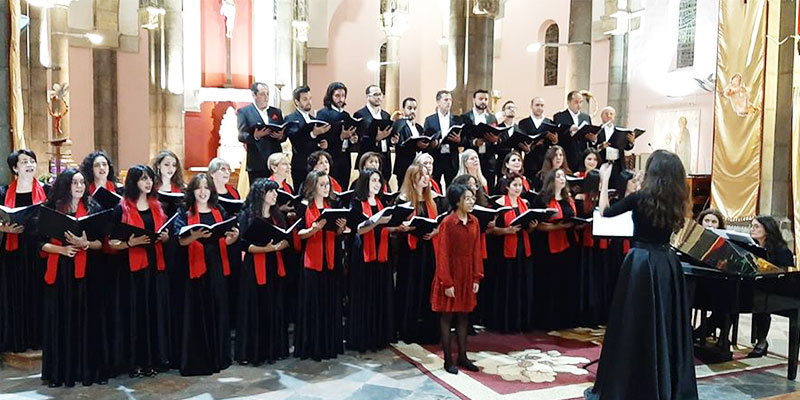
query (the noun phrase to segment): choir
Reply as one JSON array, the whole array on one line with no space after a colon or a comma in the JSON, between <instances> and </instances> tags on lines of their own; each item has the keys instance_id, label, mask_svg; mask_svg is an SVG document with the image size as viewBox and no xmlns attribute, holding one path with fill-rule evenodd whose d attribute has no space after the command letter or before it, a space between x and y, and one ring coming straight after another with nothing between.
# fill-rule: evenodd
<instances>
[{"instance_id":1,"label":"choir","mask_svg":"<svg viewBox=\"0 0 800 400\"><path fill-rule=\"evenodd\" d=\"M48 187L35 179L36 154L23 148L7 158L15 179L0 189L0 201L13 212L36 205L79 219L96 214L105 227L94 237L78 227L62 237L50 237L36 229L41 216L0 225L3 236L0 275L0 351L17 351L42 347L44 354L42 379L51 386L102 383L121 373L144 378L172 368L184 375L209 375L236 363L258 366L291 356L316 360L335 358L346 349L362 352L378 351L397 341L443 345L447 372L477 369L466 357L466 332L477 325L502 333L605 324L623 257L630 246L591 235L591 212L599 201L597 167L606 160L602 151L554 131L533 135L544 123L542 99L532 100L532 116L498 135L474 136L474 126L498 124L488 109L488 92L476 91L472 109L463 117L450 115L450 92L437 92L437 111L421 125L415 123L416 100L405 99L405 119L384 126L374 121L390 117L381 107L381 89L373 85L366 89L367 105L351 117L344 109L348 88L336 81L327 88L323 109L311 116L310 88L295 90L296 122L280 129L281 113L265 108L263 85L253 84L255 110L238 121L248 153L246 169L252 181L246 200L230 185L231 165L219 158L212 159L206 172L185 183L180 159L170 150L160 151L151 164L128 167L123 186L118 186L115 166L102 150L87 155L79 169L66 169ZM620 200L637 191L637 174L621 169L614 178ZM565 148L586 150L576 174L570 169ZM455 363L450 356L450 324L454 322L459 351ZM273 144L289 139L297 153L289 155ZM357 178L350 183L350 154L357 155ZM397 176L398 188L389 187L390 170ZM506 147L515 134L526 137ZM101 196L118 196L110 205Z\"/></svg>"}]
</instances>

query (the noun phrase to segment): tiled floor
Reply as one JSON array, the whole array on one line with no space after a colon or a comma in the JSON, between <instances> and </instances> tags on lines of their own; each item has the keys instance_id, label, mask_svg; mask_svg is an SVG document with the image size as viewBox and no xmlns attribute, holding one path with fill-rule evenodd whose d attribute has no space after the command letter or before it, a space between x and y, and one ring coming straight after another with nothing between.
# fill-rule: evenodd
<instances>
[{"instance_id":1,"label":"tiled floor","mask_svg":"<svg viewBox=\"0 0 800 400\"><path fill-rule=\"evenodd\" d=\"M349 353L334 360L321 363L288 359L270 366L254 367L234 366L214 376L185 378L175 372L163 373L154 378L132 379L125 377L111 380L109 384L100 386L52 389L42 386L38 375L8 368L0 370L0 400L61 398L68 399L187 399L200 400L221 399L310 400L403 399L426 400L456 399L454 395L389 350L363 355ZM698 386L701 400L732 400L757 399L781 395L780 400L800 398L800 383L786 380L786 369L782 367L743 374L729 375L700 380ZM785 318L774 317L770 338L770 351L785 355L787 351L788 322ZM749 343L749 316L743 316L740 321L741 343Z\"/></svg>"}]
</instances>

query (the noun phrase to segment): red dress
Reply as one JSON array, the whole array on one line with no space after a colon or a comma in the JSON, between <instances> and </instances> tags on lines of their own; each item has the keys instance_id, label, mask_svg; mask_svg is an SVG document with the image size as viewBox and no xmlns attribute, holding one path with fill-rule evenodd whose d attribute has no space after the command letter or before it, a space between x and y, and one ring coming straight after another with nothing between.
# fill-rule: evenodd
<instances>
[{"instance_id":1,"label":"red dress","mask_svg":"<svg viewBox=\"0 0 800 400\"><path fill-rule=\"evenodd\" d=\"M442 222L439 228L439 245L436 251L436 270L431 291L431 300L432 310L436 312L471 312L477 304L476 295L473 291L473 283L478 283L483 277L483 264L480 247L480 230L478 221L476 217L469 214L467 224L463 224L455 213L451 213ZM444 293L445 289L450 287L455 287L455 298L447 297Z\"/></svg>"}]
</instances>

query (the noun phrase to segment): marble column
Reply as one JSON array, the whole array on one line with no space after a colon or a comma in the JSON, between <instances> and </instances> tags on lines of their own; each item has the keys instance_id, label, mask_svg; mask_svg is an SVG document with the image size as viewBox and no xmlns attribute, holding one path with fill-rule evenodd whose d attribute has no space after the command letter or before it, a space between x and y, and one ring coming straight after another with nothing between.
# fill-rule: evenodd
<instances>
[{"instance_id":1,"label":"marble column","mask_svg":"<svg viewBox=\"0 0 800 400\"><path fill-rule=\"evenodd\" d=\"M10 96L9 77L10 67L8 55L9 53L10 28L9 11L9 4L7 1L0 2L0 14L6 18L0 18L0 55L4 55L0 59L0 157L5 159L12 150L11 136L10 131L11 127L9 117ZM10 178L10 172L5 165L0 170L0 182L7 183Z\"/></svg>"},{"instance_id":2,"label":"marble column","mask_svg":"<svg viewBox=\"0 0 800 400\"><path fill-rule=\"evenodd\" d=\"M627 126L629 93L628 82L628 44L629 34L625 33L618 35L613 35L609 38L610 42L608 78L608 105L614 107L616 114L615 123L620 126Z\"/></svg>"},{"instance_id":3,"label":"marble column","mask_svg":"<svg viewBox=\"0 0 800 400\"><path fill-rule=\"evenodd\" d=\"M53 84L57 84L63 85L69 83L69 37L61 33L69 32L68 19L69 7L64 5L57 4L49 10L50 18L50 32L52 65L51 74L51 89ZM61 117L60 124L61 133L60 135L54 130L52 133L52 140L70 138L70 113L68 112ZM62 154L69 154L69 140L62 148ZM68 94L65 100L68 106L70 104Z\"/></svg>"},{"instance_id":4,"label":"marble column","mask_svg":"<svg viewBox=\"0 0 800 400\"><path fill-rule=\"evenodd\" d=\"M47 92L50 79L50 74L46 67L41 64L41 39L40 35L43 23L47 27L48 19L48 10L43 8L30 7L28 15L30 19L29 27L21 35L21 56L22 86L24 115L25 137L26 145L45 161L50 148L48 141L51 127L47 109ZM47 162L40 162L38 170L39 174L47 171Z\"/></svg>"},{"instance_id":5,"label":"marble column","mask_svg":"<svg viewBox=\"0 0 800 400\"><path fill-rule=\"evenodd\" d=\"M466 31L466 60L465 73L466 77L465 90L463 94L465 110L472 106L472 92L481 89L491 92L493 79L494 43L494 19L497 15L499 10L499 0L470 0Z\"/></svg>"},{"instance_id":6,"label":"marble column","mask_svg":"<svg viewBox=\"0 0 800 400\"><path fill-rule=\"evenodd\" d=\"M467 14L467 8L469 4L469 0L450 0L450 16L449 33L448 56L448 77L454 77L455 81L452 87L452 112L455 114L462 114L465 110L465 78L464 74L465 68L466 40Z\"/></svg>"},{"instance_id":7,"label":"marble column","mask_svg":"<svg viewBox=\"0 0 800 400\"><path fill-rule=\"evenodd\" d=\"M294 86L307 85L307 46L309 29L308 18L308 9L307 0L296 0L294 6L294 18L292 22L294 43L293 56L293 68L294 72L293 76Z\"/></svg>"},{"instance_id":8,"label":"marble column","mask_svg":"<svg viewBox=\"0 0 800 400\"><path fill-rule=\"evenodd\" d=\"M381 27L386 36L386 43L385 88L383 108L390 113L400 109L400 59L399 55L400 47L400 42L402 35L408 29L409 0L381 0L380 15L380 19Z\"/></svg>"},{"instance_id":9,"label":"marble column","mask_svg":"<svg viewBox=\"0 0 800 400\"><path fill-rule=\"evenodd\" d=\"M567 69L564 98L569 91L576 90L589 90L590 84L591 45L572 45L567 47ZM570 10L568 40L569 43L591 43L592 23L592 0L570 0Z\"/></svg>"}]
</instances>

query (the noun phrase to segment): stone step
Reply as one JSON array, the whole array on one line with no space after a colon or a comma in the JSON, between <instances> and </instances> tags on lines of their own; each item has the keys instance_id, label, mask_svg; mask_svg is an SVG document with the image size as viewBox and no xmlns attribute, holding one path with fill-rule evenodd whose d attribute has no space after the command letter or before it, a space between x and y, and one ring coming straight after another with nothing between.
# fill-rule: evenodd
<instances>
[{"instance_id":1,"label":"stone step","mask_svg":"<svg viewBox=\"0 0 800 400\"><path fill-rule=\"evenodd\" d=\"M40 371L42 363L42 350L30 350L22 353L15 353L11 352L3 353L0 357L1 358L3 367L8 367L26 371Z\"/></svg>"}]
</instances>

